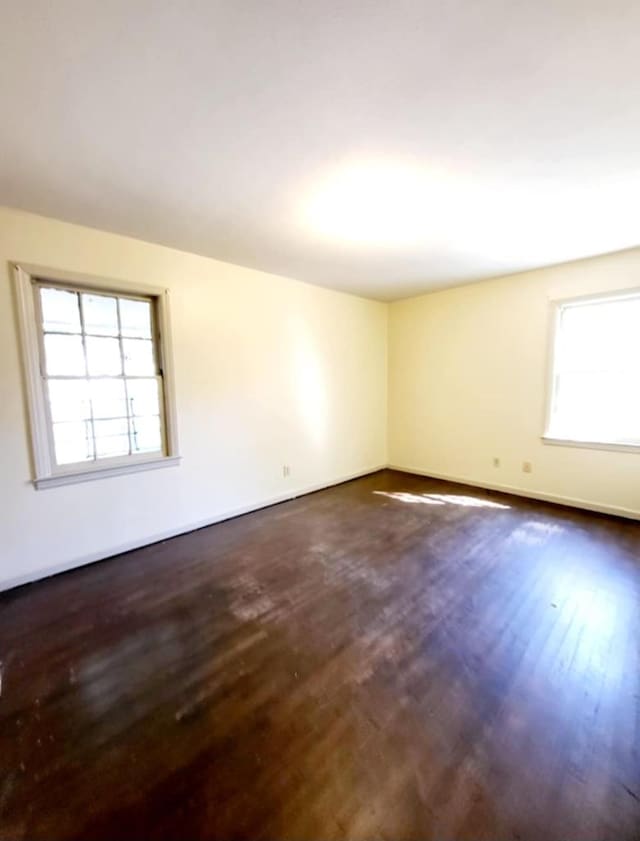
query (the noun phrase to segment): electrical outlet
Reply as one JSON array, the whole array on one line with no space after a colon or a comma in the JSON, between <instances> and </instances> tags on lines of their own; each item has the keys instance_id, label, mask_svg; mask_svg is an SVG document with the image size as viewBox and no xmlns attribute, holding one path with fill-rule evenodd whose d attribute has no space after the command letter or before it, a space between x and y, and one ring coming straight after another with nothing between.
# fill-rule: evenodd
<instances>
[{"instance_id":1,"label":"electrical outlet","mask_svg":"<svg viewBox=\"0 0 640 841\"><path fill-rule=\"evenodd\" d=\"M527 461L524 461L522 465L522 471L526 473L531 473L532 471L532 463Z\"/></svg>"},{"instance_id":2,"label":"electrical outlet","mask_svg":"<svg viewBox=\"0 0 640 841\"><path fill-rule=\"evenodd\" d=\"M285 477L285 478L290 476L290 466L288 465L283 465L283 477Z\"/></svg>"},{"instance_id":3,"label":"electrical outlet","mask_svg":"<svg viewBox=\"0 0 640 841\"><path fill-rule=\"evenodd\" d=\"M499 468L500 466L500 458L498 457L493 457L493 464L494 468Z\"/></svg>"}]
</instances>

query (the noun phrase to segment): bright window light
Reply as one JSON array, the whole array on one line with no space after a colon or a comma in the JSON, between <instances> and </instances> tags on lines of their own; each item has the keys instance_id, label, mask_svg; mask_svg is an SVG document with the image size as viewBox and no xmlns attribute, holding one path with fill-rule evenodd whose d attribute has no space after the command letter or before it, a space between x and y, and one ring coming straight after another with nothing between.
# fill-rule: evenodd
<instances>
[{"instance_id":1,"label":"bright window light","mask_svg":"<svg viewBox=\"0 0 640 841\"><path fill-rule=\"evenodd\" d=\"M33 481L37 489L178 464L172 369L169 343L168 298L167 290L124 284L52 271L45 276L27 267L15 266L15 283L18 319L25 370L25 381L32 446Z\"/></svg>"},{"instance_id":2,"label":"bright window light","mask_svg":"<svg viewBox=\"0 0 640 841\"><path fill-rule=\"evenodd\" d=\"M640 446L640 292L564 302L557 306L553 366L546 438L559 441L630 446Z\"/></svg>"}]
</instances>

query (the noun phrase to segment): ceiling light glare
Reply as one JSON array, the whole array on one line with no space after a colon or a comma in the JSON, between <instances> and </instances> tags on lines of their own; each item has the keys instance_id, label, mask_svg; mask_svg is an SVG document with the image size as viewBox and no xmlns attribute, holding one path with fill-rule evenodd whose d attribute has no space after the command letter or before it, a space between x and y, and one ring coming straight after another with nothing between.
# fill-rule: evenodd
<instances>
[{"instance_id":1,"label":"ceiling light glare","mask_svg":"<svg viewBox=\"0 0 640 841\"><path fill-rule=\"evenodd\" d=\"M383 163L363 163L351 165L329 175L316 185L304 209L305 224L317 235L345 243L391 247L419 245L431 240L439 225L438 218L451 197L443 178L426 172L422 167Z\"/></svg>"}]
</instances>

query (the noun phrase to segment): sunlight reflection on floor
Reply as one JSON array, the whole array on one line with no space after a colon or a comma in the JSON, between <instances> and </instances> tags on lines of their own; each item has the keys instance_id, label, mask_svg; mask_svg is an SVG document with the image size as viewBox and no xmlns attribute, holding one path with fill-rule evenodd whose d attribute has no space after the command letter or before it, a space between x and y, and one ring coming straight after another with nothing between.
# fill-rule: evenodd
<instances>
[{"instance_id":1,"label":"sunlight reflection on floor","mask_svg":"<svg viewBox=\"0 0 640 841\"><path fill-rule=\"evenodd\" d=\"M395 492L373 491L374 494L385 496L389 498L407 503L414 504L442 505L449 504L467 507L477 507L499 509L509 509L511 506L483 499L469 496L453 494L418 494L407 492Z\"/></svg>"},{"instance_id":2,"label":"sunlight reflection on floor","mask_svg":"<svg viewBox=\"0 0 640 841\"><path fill-rule=\"evenodd\" d=\"M553 535L563 532L564 528L562 526L552 523L547 523L536 521L527 521L513 531L511 538L516 541L529 545L542 545Z\"/></svg>"},{"instance_id":3,"label":"sunlight reflection on floor","mask_svg":"<svg viewBox=\"0 0 640 841\"><path fill-rule=\"evenodd\" d=\"M425 494L431 499L442 501L442 502L465 507L475 507L501 509L510 509L509 505L499 503L485 499L463 495L449 494Z\"/></svg>"}]
</instances>

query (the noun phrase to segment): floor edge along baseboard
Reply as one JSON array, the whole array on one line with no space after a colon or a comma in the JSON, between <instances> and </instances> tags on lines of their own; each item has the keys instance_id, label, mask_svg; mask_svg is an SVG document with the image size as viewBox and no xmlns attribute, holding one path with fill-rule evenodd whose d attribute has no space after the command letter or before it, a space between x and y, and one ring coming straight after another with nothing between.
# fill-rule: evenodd
<instances>
[{"instance_id":1,"label":"floor edge along baseboard","mask_svg":"<svg viewBox=\"0 0 640 841\"><path fill-rule=\"evenodd\" d=\"M640 522L640 511L595 503L585 500L549 494L497 483L480 482L461 477L392 464L383 464L329 481L308 486L247 506L226 511L213 517L123 544L103 551L38 570L0 582L0 593L65 572L104 560L203 528L284 502L388 469L412 475L456 483L475 488L490 490L512 495L624 518Z\"/></svg>"},{"instance_id":2,"label":"floor edge along baseboard","mask_svg":"<svg viewBox=\"0 0 640 841\"><path fill-rule=\"evenodd\" d=\"M640 511L593 502L581 499L556 495L543 492L532 491L528 489L519 487L479 481L446 474L392 464L388 464L389 469L421 477L430 478L461 484L466 486L489 490L564 506L640 521Z\"/></svg>"},{"instance_id":3,"label":"floor edge along baseboard","mask_svg":"<svg viewBox=\"0 0 640 841\"><path fill-rule=\"evenodd\" d=\"M124 553L142 548L247 514L251 513L325 489L376 473L388 468L383 464L327 481L307 486L248 505L225 511L212 517L122 544L111 548L30 572L0 582L0 593L98 562L112 558Z\"/></svg>"}]
</instances>

